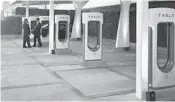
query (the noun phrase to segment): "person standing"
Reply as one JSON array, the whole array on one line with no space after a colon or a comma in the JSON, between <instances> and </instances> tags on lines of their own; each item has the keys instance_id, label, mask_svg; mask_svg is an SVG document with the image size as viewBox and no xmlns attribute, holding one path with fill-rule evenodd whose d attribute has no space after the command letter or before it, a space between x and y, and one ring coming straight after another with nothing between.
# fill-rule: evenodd
<instances>
[{"instance_id":1,"label":"person standing","mask_svg":"<svg viewBox=\"0 0 175 102\"><path fill-rule=\"evenodd\" d=\"M28 20L26 19L24 20L23 29L24 30L23 34L24 32L23 37L23 48L28 48L26 46L26 42L29 48L31 47L30 42L30 38L29 37L30 33L30 29L28 24Z\"/></svg>"},{"instance_id":2,"label":"person standing","mask_svg":"<svg viewBox=\"0 0 175 102\"><path fill-rule=\"evenodd\" d=\"M37 17L36 22L37 22L34 33L34 43L33 47L36 47L36 39L37 39L39 44L38 47L41 47L42 45L40 37L41 33L40 30L41 32L41 25L39 17L38 19Z\"/></svg>"}]
</instances>

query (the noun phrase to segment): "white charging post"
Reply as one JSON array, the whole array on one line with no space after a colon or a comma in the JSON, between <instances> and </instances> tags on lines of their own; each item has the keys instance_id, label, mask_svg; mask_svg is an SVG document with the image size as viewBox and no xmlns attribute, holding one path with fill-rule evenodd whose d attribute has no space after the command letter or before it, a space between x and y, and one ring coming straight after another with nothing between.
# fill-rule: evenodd
<instances>
[{"instance_id":1,"label":"white charging post","mask_svg":"<svg viewBox=\"0 0 175 102\"><path fill-rule=\"evenodd\" d=\"M41 24L41 36L42 42L48 42L49 40L49 17L47 16L39 16Z\"/></svg>"},{"instance_id":2,"label":"white charging post","mask_svg":"<svg viewBox=\"0 0 175 102\"><path fill-rule=\"evenodd\" d=\"M83 40L84 50L84 58L85 62L87 60L102 60L102 30L103 18L103 14L101 13L91 12L87 12L89 13L83 13L83 18L82 16L83 21L82 21L84 25L83 24L84 28ZM96 33L97 37L97 43L95 47L91 47L90 48L89 43L92 43L89 40L89 35L90 31L89 33L88 30L91 24L96 24L95 27L96 25L96 29L94 29L98 31Z\"/></svg>"},{"instance_id":3,"label":"white charging post","mask_svg":"<svg viewBox=\"0 0 175 102\"><path fill-rule=\"evenodd\" d=\"M69 15L68 15L55 15L55 49L56 53L68 53L72 51L69 49L70 43L69 33L70 35L69 31L70 17Z\"/></svg>"},{"instance_id":4,"label":"white charging post","mask_svg":"<svg viewBox=\"0 0 175 102\"><path fill-rule=\"evenodd\" d=\"M172 86L175 86L175 80L174 82L175 74L175 9L167 8L155 8L149 10L149 21L150 33L151 37L150 39L152 43L151 47L152 49L150 53L152 53L152 58L150 59L152 62L151 64L151 68L149 72L151 77L149 83L150 81L149 86L153 89L157 89L164 88ZM161 36L162 31L160 30L165 30L165 32L164 32L166 37L164 37L166 39L167 37L167 43L168 41L167 47L162 47L158 45L161 41L159 36L163 37L164 36Z\"/></svg>"}]
</instances>

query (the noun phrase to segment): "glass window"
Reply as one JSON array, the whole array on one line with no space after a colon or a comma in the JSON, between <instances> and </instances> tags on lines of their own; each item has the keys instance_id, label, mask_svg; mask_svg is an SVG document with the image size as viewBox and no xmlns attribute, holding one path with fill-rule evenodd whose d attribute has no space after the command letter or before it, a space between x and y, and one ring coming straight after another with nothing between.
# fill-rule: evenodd
<instances>
[{"instance_id":1,"label":"glass window","mask_svg":"<svg viewBox=\"0 0 175 102\"><path fill-rule=\"evenodd\" d=\"M68 31L67 33L68 29L67 31L68 27L68 22L66 21L59 21L58 24L58 29L59 27L58 31L59 29L58 34L58 40L61 42L66 42L67 41L67 37Z\"/></svg>"},{"instance_id":2,"label":"glass window","mask_svg":"<svg viewBox=\"0 0 175 102\"><path fill-rule=\"evenodd\" d=\"M41 29L41 33L42 37L47 37L49 33L49 22L50 21L46 20L41 22L42 26Z\"/></svg>"},{"instance_id":3,"label":"glass window","mask_svg":"<svg viewBox=\"0 0 175 102\"><path fill-rule=\"evenodd\" d=\"M167 73L171 71L174 65L174 23L166 22L164 23L159 23L157 26L157 64L159 68L162 72ZM162 46L163 44L161 43L165 42L166 40L166 46Z\"/></svg>"},{"instance_id":4,"label":"glass window","mask_svg":"<svg viewBox=\"0 0 175 102\"><path fill-rule=\"evenodd\" d=\"M88 46L90 50L94 52L98 50L100 47L100 22L98 21L89 21L88 24Z\"/></svg>"}]
</instances>

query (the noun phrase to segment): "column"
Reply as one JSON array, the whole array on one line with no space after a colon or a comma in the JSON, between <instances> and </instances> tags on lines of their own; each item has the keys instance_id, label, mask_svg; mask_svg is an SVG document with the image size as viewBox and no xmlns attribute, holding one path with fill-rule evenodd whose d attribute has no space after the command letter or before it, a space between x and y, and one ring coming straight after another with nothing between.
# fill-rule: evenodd
<instances>
[{"instance_id":1,"label":"column","mask_svg":"<svg viewBox=\"0 0 175 102\"><path fill-rule=\"evenodd\" d=\"M118 48L122 48L129 47L130 45L130 39L129 35L130 37L129 31L130 33L129 28L129 19L130 7L130 3L132 2L128 1L121 1L121 6L120 15L118 28L117 33L116 39L116 43L115 47Z\"/></svg>"},{"instance_id":2,"label":"column","mask_svg":"<svg viewBox=\"0 0 175 102\"><path fill-rule=\"evenodd\" d=\"M26 17L28 20L29 16L29 1L27 1L26 6Z\"/></svg>"},{"instance_id":3,"label":"column","mask_svg":"<svg viewBox=\"0 0 175 102\"><path fill-rule=\"evenodd\" d=\"M136 35L137 38L136 43L136 95L139 99L144 100L145 100L145 92L148 91L148 59L148 20L149 15L148 10L149 5L148 0L138 0L137 3L137 11L136 20L137 24L136 29L137 34Z\"/></svg>"},{"instance_id":4,"label":"column","mask_svg":"<svg viewBox=\"0 0 175 102\"><path fill-rule=\"evenodd\" d=\"M54 17L54 0L50 0L50 4L49 17L49 52L50 54L54 54L55 52L54 53L55 48L55 44L54 33L54 20L55 22Z\"/></svg>"},{"instance_id":5,"label":"column","mask_svg":"<svg viewBox=\"0 0 175 102\"><path fill-rule=\"evenodd\" d=\"M73 27L71 37L71 39L76 38L81 38L81 22L82 10L83 6L89 1L85 0L87 1L74 1L75 13Z\"/></svg>"}]
</instances>

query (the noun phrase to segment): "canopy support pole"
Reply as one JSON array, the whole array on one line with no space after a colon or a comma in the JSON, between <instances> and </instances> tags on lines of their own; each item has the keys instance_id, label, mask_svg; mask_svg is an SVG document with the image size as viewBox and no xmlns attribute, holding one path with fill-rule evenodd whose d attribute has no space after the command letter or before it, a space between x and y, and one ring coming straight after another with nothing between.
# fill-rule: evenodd
<instances>
[{"instance_id":1,"label":"canopy support pole","mask_svg":"<svg viewBox=\"0 0 175 102\"><path fill-rule=\"evenodd\" d=\"M77 1L75 0L73 1L75 9L75 14L73 27L71 37L71 39L76 39L74 38L80 39L81 37L81 22L82 10L83 6L89 1Z\"/></svg>"},{"instance_id":2,"label":"canopy support pole","mask_svg":"<svg viewBox=\"0 0 175 102\"><path fill-rule=\"evenodd\" d=\"M54 17L54 0L50 0L50 4L49 17L49 52L50 54L54 54L55 52L55 37L54 34L55 36L54 31L54 20L55 22Z\"/></svg>"},{"instance_id":3,"label":"canopy support pole","mask_svg":"<svg viewBox=\"0 0 175 102\"><path fill-rule=\"evenodd\" d=\"M29 16L29 0L26 5L26 17L28 20Z\"/></svg>"},{"instance_id":4,"label":"canopy support pole","mask_svg":"<svg viewBox=\"0 0 175 102\"><path fill-rule=\"evenodd\" d=\"M148 40L148 25L149 19L148 21L149 13L149 4L148 0L139 0L137 1L136 22L137 22L136 29L137 34L136 35L137 40L136 41L136 97L142 100L144 100L146 99L145 92L148 91L148 75L149 77L148 68L149 68L148 63L149 59L148 58Z\"/></svg>"},{"instance_id":5,"label":"canopy support pole","mask_svg":"<svg viewBox=\"0 0 175 102\"><path fill-rule=\"evenodd\" d=\"M129 21L130 5L131 1L121 1L121 7L120 14L119 23L116 39L116 43L115 47L118 48L129 48L130 46L130 39L129 35L130 37L129 31L130 33L129 28Z\"/></svg>"}]
</instances>

